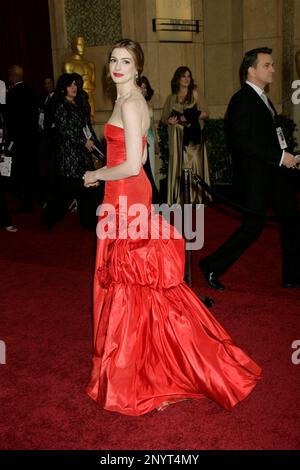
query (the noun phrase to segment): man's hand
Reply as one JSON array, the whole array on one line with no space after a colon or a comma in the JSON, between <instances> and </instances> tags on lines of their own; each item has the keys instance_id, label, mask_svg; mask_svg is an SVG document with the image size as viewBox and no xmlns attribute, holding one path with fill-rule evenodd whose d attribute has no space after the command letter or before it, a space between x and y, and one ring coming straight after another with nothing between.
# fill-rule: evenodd
<instances>
[{"instance_id":1,"label":"man's hand","mask_svg":"<svg viewBox=\"0 0 300 470\"><path fill-rule=\"evenodd\" d=\"M296 168L299 163L300 165L300 157L298 154L296 157L288 152L286 152L285 150L283 159L281 164L288 168Z\"/></svg>"},{"instance_id":2,"label":"man's hand","mask_svg":"<svg viewBox=\"0 0 300 470\"><path fill-rule=\"evenodd\" d=\"M295 164L295 168L299 170L300 170L300 155L296 155L294 158Z\"/></svg>"}]
</instances>

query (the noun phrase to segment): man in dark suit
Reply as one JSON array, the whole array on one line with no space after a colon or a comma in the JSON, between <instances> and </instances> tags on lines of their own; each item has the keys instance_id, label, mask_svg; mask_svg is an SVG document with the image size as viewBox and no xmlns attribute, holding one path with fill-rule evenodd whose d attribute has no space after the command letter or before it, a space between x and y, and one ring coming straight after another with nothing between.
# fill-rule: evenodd
<instances>
[{"instance_id":1,"label":"man in dark suit","mask_svg":"<svg viewBox=\"0 0 300 470\"><path fill-rule=\"evenodd\" d=\"M211 287L220 290L225 288L218 279L242 254L261 234L265 220L258 214L266 214L272 199L281 227L282 253L282 281L284 287L300 287L299 216L296 197L291 182L292 169L298 168L300 161L300 156L295 157L286 150L287 146L281 128L279 127L276 110L265 94L264 88L272 82L274 70L272 56L272 50L268 48L257 48L246 53L242 62L241 71L245 83L239 91L234 94L229 104L225 121L228 140L233 161L234 179L242 205L253 212L246 213L240 226L215 252L201 260L199 265L207 281Z\"/></svg>"},{"instance_id":2,"label":"man in dark suit","mask_svg":"<svg viewBox=\"0 0 300 470\"><path fill-rule=\"evenodd\" d=\"M8 75L10 86L7 93L6 116L6 120L8 136L8 140L15 142L12 151L12 179L14 183L16 192L20 200L20 206L19 211L24 212L30 212L33 207L33 195L34 173L36 154L38 123L38 111L37 102L33 92L23 81L23 68L17 65L12 65L8 71Z\"/></svg>"}]
</instances>

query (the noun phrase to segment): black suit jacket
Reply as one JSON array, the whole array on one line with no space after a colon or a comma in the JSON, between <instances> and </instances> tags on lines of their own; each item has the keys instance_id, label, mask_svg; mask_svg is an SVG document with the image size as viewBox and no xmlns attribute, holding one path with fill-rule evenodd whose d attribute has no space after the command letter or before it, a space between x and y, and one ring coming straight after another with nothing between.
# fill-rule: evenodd
<instances>
[{"instance_id":1,"label":"black suit jacket","mask_svg":"<svg viewBox=\"0 0 300 470\"><path fill-rule=\"evenodd\" d=\"M38 110L37 101L33 92L27 85L22 82L10 88L7 95L6 114L6 121L9 138L17 143L21 143L26 144L26 142L31 141L36 137L38 129Z\"/></svg>"},{"instance_id":2,"label":"black suit jacket","mask_svg":"<svg viewBox=\"0 0 300 470\"><path fill-rule=\"evenodd\" d=\"M275 119L273 119L272 114L261 98L251 86L245 84L238 92L233 95L229 104L226 115L225 122L229 149L232 156L235 187L242 197L244 203L249 207L258 208L262 209L264 204L259 203L266 197L266 192L269 187L269 183L272 178L282 170L279 166L282 155L282 150L279 144L276 129L278 124L276 111L271 102L270 103L275 113Z\"/></svg>"},{"instance_id":3,"label":"black suit jacket","mask_svg":"<svg viewBox=\"0 0 300 470\"><path fill-rule=\"evenodd\" d=\"M54 117L57 105L56 101L56 97L53 93L51 97L50 95L47 100L45 98L43 101L41 108L44 113L44 136L50 139L54 138L55 134L54 127Z\"/></svg>"}]
</instances>

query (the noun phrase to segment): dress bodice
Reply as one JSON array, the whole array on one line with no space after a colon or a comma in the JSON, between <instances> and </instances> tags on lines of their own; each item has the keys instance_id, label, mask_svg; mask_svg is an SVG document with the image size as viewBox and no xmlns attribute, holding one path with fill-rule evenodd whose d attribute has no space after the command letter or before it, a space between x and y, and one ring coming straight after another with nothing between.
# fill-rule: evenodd
<instances>
[{"instance_id":1,"label":"dress bodice","mask_svg":"<svg viewBox=\"0 0 300 470\"><path fill-rule=\"evenodd\" d=\"M112 181L107 181L105 185L105 194L103 202L112 204L118 207L118 197L126 195L128 206L137 202L145 204L148 208L151 204L152 194L151 186L142 165L139 175L138 175ZM107 167L110 168L118 165L122 163L126 160L126 150L124 129L113 124L107 123L105 126L105 135L107 142ZM147 136L143 136L143 150L145 148Z\"/></svg>"},{"instance_id":2,"label":"dress bodice","mask_svg":"<svg viewBox=\"0 0 300 470\"><path fill-rule=\"evenodd\" d=\"M118 165L126 160L126 150L125 141L124 128L117 126L113 124L107 123L105 126L105 135L107 142L107 167L112 167ZM143 149L146 142L146 137L143 137Z\"/></svg>"}]
</instances>

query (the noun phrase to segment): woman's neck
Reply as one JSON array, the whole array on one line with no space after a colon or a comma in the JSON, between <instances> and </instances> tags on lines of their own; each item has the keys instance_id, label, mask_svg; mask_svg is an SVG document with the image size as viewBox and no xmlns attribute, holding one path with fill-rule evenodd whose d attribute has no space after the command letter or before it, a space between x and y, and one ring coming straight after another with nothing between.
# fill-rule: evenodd
<instances>
[{"instance_id":1,"label":"woman's neck","mask_svg":"<svg viewBox=\"0 0 300 470\"><path fill-rule=\"evenodd\" d=\"M75 103L75 99L72 97L66 96L65 99L66 100L69 102L74 104Z\"/></svg>"},{"instance_id":2,"label":"woman's neck","mask_svg":"<svg viewBox=\"0 0 300 470\"><path fill-rule=\"evenodd\" d=\"M177 94L180 96L186 96L188 92L188 87L184 86L180 86L180 87Z\"/></svg>"},{"instance_id":3,"label":"woman's neck","mask_svg":"<svg viewBox=\"0 0 300 470\"><path fill-rule=\"evenodd\" d=\"M124 84L121 84L116 86L117 92L117 100L121 99L123 97L128 96L139 89L134 83L128 83Z\"/></svg>"},{"instance_id":4,"label":"woman's neck","mask_svg":"<svg viewBox=\"0 0 300 470\"><path fill-rule=\"evenodd\" d=\"M180 87L177 93L177 101L180 103L185 103L186 100L188 96L188 87Z\"/></svg>"}]
</instances>

